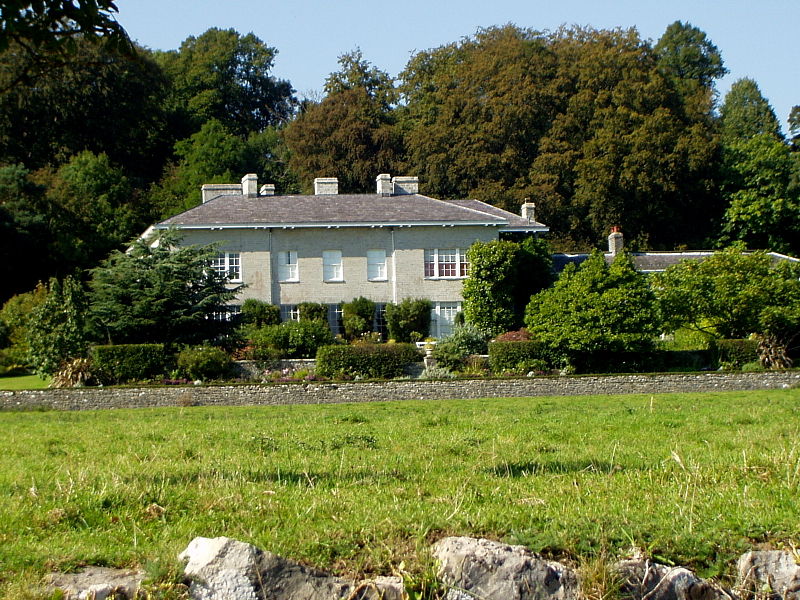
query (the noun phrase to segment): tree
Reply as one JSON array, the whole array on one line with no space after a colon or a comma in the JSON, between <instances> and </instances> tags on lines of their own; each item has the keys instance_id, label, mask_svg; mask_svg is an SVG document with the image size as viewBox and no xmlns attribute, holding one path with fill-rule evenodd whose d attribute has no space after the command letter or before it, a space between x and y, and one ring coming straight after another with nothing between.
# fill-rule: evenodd
<instances>
[{"instance_id":1,"label":"tree","mask_svg":"<svg viewBox=\"0 0 800 600\"><path fill-rule=\"evenodd\" d=\"M790 253L800 252L800 188L792 185L793 175L797 167L789 146L770 134L762 133L749 138L731 141L725 148L725 165L723 191L729 203L723 219L721 240L724 245L740 240L750 247Z\"/></svg>"},{"instance_id":2,"label":"tree","mask_svg":"<svg viewBox=\"0 0 800 600\"><path fill-rule=\"evenodd\" d=\"M99 267L91 270L90 291L90 315L95 334L109 343L142 343L193 344L214 341L231 327L231 323L214 317L225 313L227 304L234 299L239 288L227 285L227 277L208 268L217 251L214 246L179 246L180 238L175 231L159 231L151 238L138 240L125 252L114 251Z\"/></svg>"},{"instance_id":3,"label":"tree","mask_svg":"<svg viewBox=\"0 0 800 600\"><path fill-rule=\"evenodd\" d=\"M756 82L748 78L742 78L733 83L720 109L720 118L724 140L728 142L736 140L748 139L759 134L766 134L781 140L783 139L780 129L780 125L773 109L767 100L762 94Z\"/></svg>"},{"instance_id":4,"label":"tree","mask_svg":"<svg viewBox=\"0 0 800 600\"><path fill-rule=\"evenodd\" d=\"M702 88L711 88L716 80L726 75L728 71L724 66L721 54L718 49L707 37L703 31L687 22L676 21L669 25L662 36L658 41L654 48L658 58L659 67L663 70L688 92L692 92L691 88L687 89L689 82L694 82Z\"/></svg>"},{"instance_id":5,"label":"tree","mask_svg":"<svg viewBox=\"0 0 800 600\"><path fill-rule=\"evenodd\" d=\"M654 340L660 331L660 318L654 294L643 276L636 271L630 256L626 253L619 254L611 265L607 264L602 253L596 251L578 267L569 264L552 287L533 296L526 310L525 323L531 338L543 342L554 355L571 364L587 355L641 352L652 349Z\"/></svg>"},{"instance_id":6,"label":"tree","mask_svg":"<svg viewBox=\"0 0 800 600\"><path fill-rule=\"evenodd\" d=\"M25 84L15 85L0 95L0 162L21 163L32 170L47 166L56 168L71 156L87 150L97 154L106 153L113 164L125 165L126 173L151 181L158 177L172 145L164 106L168 83L162 71L144 51L129 56L79 38L71 52L69 61L51 69L46 76ZM0 63L13 69L21 58L9 50L0 56Z\"/></svg>"},{"instance_id":7,"label":"tree","mask_svg":"<svg viewBox=\"0 0 800 600\"><path fill-rule=\"evenodd\" d=\"M552 280L551 263L546 244L530 238L522 243L507 241L476 242L468 249L469 275L463 285L462 293L464 300L463 309L466 321L493 335L520 328L522 324L525 307L533 294L548 286Z\"/></svg>"},{"instance_id":8,"label":"tree","mask_svg":"<svg viewBox=\"0 0 800 600\"><path fill-rule=\"evenodd\" d=\"M22 364L27 363L28 347L28 336L30 320L34 310L43 303L47 296L48 288L40 282L32 291L14 295L5 302L0 310L0 321L4 326L6 333L8 350L6 355L11 357L13 363Z\"/></svg>"},{"instance_id":9,"label":"tree","mask_svg":"<svg viewBox=\"0 0 800 600\"><path fill-rule=\"evenodd\" d=\"M720 146L710 117L710 107L688 109L671 79L659 67L659 55L633 30L604 31L575 29L559 31L549 43L558 60L553 86L564 92L546 135L541 139L530 169L530 185L527 195L536 198L538 212L551 229L555 242L572 247L593 246L602 240L610 227L618 224L628 232L633 246L672 247L677 243L699 243L709 234L722 209L715 197L714 182Z\"/></svg>"},{"instance_id":10,"label":"tree","mask_svg":"<svg viewBox=\"0 0 800 600\"><path fill-rule=\"evenodd\" d=\"M395 93L392 80L388 75L372 66L361 57L360 50L354 53L342 55L339 59L341 70L330 75L326 82L327 95L321 102L307 104L296 119L291 122L282 133L290 152L289 167L307 187L316 176L338 176L341 192L360 193L374 188L376 175L380 173L396 173L401 163L403 142L395 123L394 111L391 107Z\"/></svg>"},{"instance_id":11,"label":"tree","mask_svg":"<svg viewBox=\"0 0 800 600\"><path fill-rule=\"evenodd\" d=\"M133 49L128 36L113 16L118 11L114 0L78 0L37 0L33 2L22 2L18 0L3 0L0 4L0 53L12 47L19 54L24 56L23 67L0 85L0 90L6 90L18 84L30 76L39 74L47 68L68 60L78 40L94 42L101 41L108 47L128 52Z\"/></svg>"},{"instance_id":12,"label":"tree","mask_svg":"<svg viewBox=\"0 0 800 600\"><path fill-rule=\"evenodd\" d=\"M43 302L34 308L27 325L28 360L40 376L54 375L66 360L85 356L88 344L86 321L86 297L80 282L69 276L60 281L54 278L50 280L47 295Z\"/></svg>"},{"instance_id":13,"label":"tree","mask_svg":"<svg viewBox=\"0 0 800 600\"><path fill-rule=\"evenodd\" d=\"M527 178L530 163L537 154L539 141L550 125L558 98L564 93L552 85L557 59L544 35L535 31L508 25L478 30L474 36L427 51L420 52L413 56L400 76L400 89L406 105L399 117L407 142L409 171L419 175L433 194L445 198L472 197L516 211L520 199L528 195Z\"/></svg>"},{"instance_id":14,"label":"tree","mask_svg":"<svg viewBox=\"0 0 800 600\"><path fill-rule=\"evenodd\" d=\"M779 329L778 314L800 314L800 265L783 261L775 264L770 256L762 252L744 253L741 247L733 246L700 261L685 261L656 276L653 285L662 306L666 331L673 331L680 327L701 331L719 338L743 338L751 334ZM766 325L771 318L773 325Z\"/></svg>"},{"instance_id":15,"label":"tree","mask_svg":"<svg viewBox=\"0 0 800 600\"><path fill-rule=\"evenodd\" d=\"M271 126L283 123L292 115L296 105L291 84L287 81L277 79L270 73L278 50L267 45L252 33L243 36L233 29L211 28L199 36L189 36L177 51L156 53L156 58L172 81L174 105L185 114L189 134L211 119L217 119L232 133L242 138Z\"/></svg>"}]
</instances>

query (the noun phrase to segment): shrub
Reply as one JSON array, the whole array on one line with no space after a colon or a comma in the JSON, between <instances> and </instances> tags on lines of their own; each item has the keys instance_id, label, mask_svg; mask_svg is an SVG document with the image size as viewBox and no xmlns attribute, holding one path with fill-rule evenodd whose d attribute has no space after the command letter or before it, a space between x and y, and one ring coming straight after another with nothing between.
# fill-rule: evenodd
<instances>
[{"instance_id":1,"label":"shrub","mask_svg":"<svg viewBox=\"0 0 800 600\"><path fill-rule=\"evenodd\" d=\"M257 327L261 327L265 325L276 325L280 323L280 310L279 306L260 300L252 298L248 298L243 303L241 309L241 318L244 325L253 325Z\"/></svg>"},{"instance_id":2,"label":"shrub","mask_svg":"<svg viewBox=\"0 0 800 600\"><path fill-rule=\"evenodd\" d=\"M507 372L522 373L532 361L543 361L546 366L553 366L551 354L546 345L540 341L528 340L530 341L506 342L491 342L488 347L490 367L493 373L497 374Z\"/></svg>"},{"instance_id":3,"label":"shrub","mask_svg":"<svg viewBox=\"0 0 800 600\"><path fill-rule=\"evenodd\" d=\"M315 356L319 347L324 345L333 343L334 338L326 322L314 321L287 321L279 325L268 325L252 332L250 342L254 359L259 360L267 360L276 358L275 353L284 358L311 358Z\"/></svg>"},{"instance_id":4,"label":"shrub","mask_svg":"<svg viewBox=\"0 0 800 600\"><path fill-rule=\"evenodd\" d=\"M461 370L467 358L471 355L478 355L487 353L487 341L483 333L475 325L468 324L460 326L456 326L450 336L437 343L433 351L433 356L439 365L450 370Z\"/></svg>"},{"instance_id":5,"label":"shrub","mask_svg":"<svg viewBox=\"0 0 800 600\"><path fill-rule=\"evenodd\" d=\"M522 328L519 330L506 332L495 337L493 341L500 342L505 342L528 341L531 339L527 329Z\"/></svg>"},{"instance_id":6,"label":"shrub","mask_svg":"<svg viewBox=\"0 0 800 600\"><path fill-rule=\"evenodd\" d=\"M437 379L452 379L456 377L451 370L443 366L436 365L436 366L427 365L420 376L420 379L428 379L432 380Z\"/></svg>"},{"instance_id":7,"label":"shrub","mask_svg":"<svg viewBox=\"0 0 800 600\"><path fill-rule=\"evenodd\" d=\"M353 339L365 333L371 332L375 313L375 302L363 297L358 297L349 302L342 304L342 318L345 335L348 339Z\"/></svg>"},{"instance_id":8,"label":"shrub","mask_svg":"<svg viewBox=\"0 0 800 600\"><path fill-rule=\"evenodd\" d=\"M758 344L757 340L747 339L717 339L711 345L711 349L716 362L721 365L723 364L728 365L732 368L738 369L747 363L754 362L759 360L758 351Z\"/></svg>"},{"instance_id":9,"label":"shrub","mask_svg":"<svg viewBox=\"0 0 800 600\"><path fill-rule=\"evenodd\" d=\"M330 345L319 348L316 356L317 360L316 369L318 374L325 377L340 378L344 376L356 376L366 378L379 378L388 379L401 376L405 368L409 363L422 361L422 355L412 344L396 343L394 344L368 344L348 346L340 345Z\"/></svg>"},{"instance_id":10,"label":"shrub","mask_svg":"<svg viewBox=\"0 0 800 600\"><path fill-rule=\"evenodd\" d=\"M91 360L86 358L77 358L64 362L59 369L53 376L50 387L56 388L81 387L91 384L94 378Z\"/></svg>"},{"instance_id":11,"label":"shrub","mask_svg":"<svg viewBox=\"0 0 800 600\"><path fill-rule=\"evenodd\" d=\"M328 320L328 308L326 304L310 302L305 302L298 305L300 321L318 321L327 324Z\"/></svg>"},{"instance_id":12,"label":"shrub","mask_svg":"<svg viewBox=\"0 0 800 600\"><path fill-rule=\"evenodd\" d=\"M420 340L428 336L430 327L432 304L428 299L417 299L407 298L396 304L387 304L385 314L389 337L399 342L413 342L412 334L416 333Z\"/></svg>"},{"instance_id":13,"label":"shrub","mask_svg":"<svg viewBox=\"0 0 800 600\"><path fill-rule=\"evenodd\" d=\"M192 379L211 380L224 378L230 371L232 361L230 355L220 348L212 346L196 346L183 349L178 355L177 361L178 367L181 371Z\"/></svg>"},{"instance_id":14,"label":"shrub","mask_svg":"<svg viewBox=\"0 0 800 600\"><path fill-rule=\"evenodd\" d=\"M92 373L101 384L116 384L148 379L161 375L169 370L171 359L165 351L163 344L127 344L125 345L101 345L92 347L89 354L93 366Z\"/></svg>"}]
</instances>

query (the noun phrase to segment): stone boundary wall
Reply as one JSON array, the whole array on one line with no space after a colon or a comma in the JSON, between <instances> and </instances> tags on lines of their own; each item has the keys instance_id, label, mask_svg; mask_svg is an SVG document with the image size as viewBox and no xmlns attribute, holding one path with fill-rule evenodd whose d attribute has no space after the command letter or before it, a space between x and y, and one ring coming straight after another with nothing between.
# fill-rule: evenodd
<instances>
[{"instance_id":1,"label":"stone boundary wall","mask_svg":"<svg viewBox=\"0 0 800 600\"><path fill-rule=\"evenodd\" d=\"M235 406L344 403L422 399L426 400L504 397L570 396L594 394L648 394L678 392L732 391L800 388L800 371L783 372L622 375L431 381L413 380L378 382L307 382L294 384L137 388L83 388L0 392L0 410L36 409L77 410L163 407L176 406Z\"/></svg>"}]
</instances>

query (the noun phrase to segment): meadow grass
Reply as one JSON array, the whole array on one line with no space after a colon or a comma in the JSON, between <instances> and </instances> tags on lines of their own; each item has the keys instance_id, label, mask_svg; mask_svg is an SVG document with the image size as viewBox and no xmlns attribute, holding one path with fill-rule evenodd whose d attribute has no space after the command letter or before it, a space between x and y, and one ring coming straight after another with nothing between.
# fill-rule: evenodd
<instances>
[{"instance_id":1,"label":"meadow grass","mask_svg":"<svg viewBox=\"0 0 800 600\"><path fill-rule=\"evenodd\" d=\"M49 386L50 378L43 379L37 375L21 375L17 376L10 376L0 377L0 390L9 390L13 391L20 390L45 389Z\"/></svg>"},{"instance_id":2,"label":"meadow grass","mask_svg":"<svg viewBox=\"0 0 800 600\"><path fill-rule=\"evenodd\" d=\"M756 392L462 400L272 407L196 407L78 412L0 412L0 595L12 597L49 570L69 570L87 564L118 566L143 565L154 573L177 573L176 555L196 536L229 536L340 574L390 574L400 566L421 579L431 563L426 549L433 540L451 534L483 536L522 544L551 556L587 565L600 556L618 556L638 547L659 561L687 565L704 575L731 576L731 561L748 548L797 542L800 531L800 389Z\"/></svg>"}]
</instances>

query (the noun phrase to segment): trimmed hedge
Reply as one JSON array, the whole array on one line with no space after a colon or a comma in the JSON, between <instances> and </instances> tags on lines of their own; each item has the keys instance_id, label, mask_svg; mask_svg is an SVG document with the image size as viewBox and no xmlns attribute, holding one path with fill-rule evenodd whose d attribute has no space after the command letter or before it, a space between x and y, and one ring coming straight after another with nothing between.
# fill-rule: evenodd
<instances>
[{"instance_id":1,"label":"trimmed hedge","mask_svg":"<svg viewBox=\"0 0 800 600\"><path fill-rule=\"evenodd\" d=\"M759 360L758 351L758 341L749 339L719 339L713 341L710 345L713 354L718 365L728 365L735 368L739 368L746 363L754 362Z\"/></svg>"},{"instance_id":2,"label":"trimmed hedge","mask_svg":"<svg viewBox=\"0 0 800 600\"><path fill-rule=\"evenodd\" d=\"M317 352L316 373L325 377L338 378L344 376L349 376L373 379L389 379L403 375L405 367L410 363L422 361L422 355L413 344L395 343L390 344L332 345L320 347Z\"/></svg>"},{"instance_id":3,"label":"trimmed hedge","mask_svg":"<svg viewBox=\"0 0 800 600\"><path fill-rule=\"evenodd\" d=\"M154 378L167 373L173 362L173 357L165 351L163 344L124 344L120 345L104 345L94 346L90 349L89 356L92 362L92 372L101 384L117 384Z\"/></svg>"},{"instance_id":4,"label":"trimmed hedge","mask_svg":"<svg viewBox=\"0 0 800 600\"><path fill-rule=\"evenodd\" d=\"M500 374L506 372L516 373L529 370L529 366L538 366L543 363L553 367L552 352L543 342L532 340L526 341L496 341L489 344L488 350L490 367L493 373Z\"/></svg>"}]
</instances>

